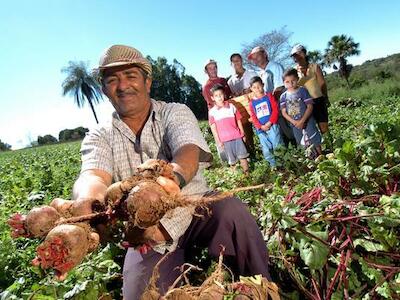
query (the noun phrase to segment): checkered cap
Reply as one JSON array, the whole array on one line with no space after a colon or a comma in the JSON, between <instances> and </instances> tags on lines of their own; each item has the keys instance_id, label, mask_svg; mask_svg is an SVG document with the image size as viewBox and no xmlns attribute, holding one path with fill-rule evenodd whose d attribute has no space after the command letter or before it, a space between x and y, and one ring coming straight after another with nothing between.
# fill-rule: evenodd
<instances>
[{"instance_id":1,"label":"checkered cap","mask_svg":"<svg viewBox=\"0 0 400 300\"><path fill-rule=\"evenodd\" d=\"M152 71L152 67L150 62L143 56L141 52L136 49L135 48L123 45L113 45L105 50L99 61L99 66L94 70L101 76L103 71L108 68L117 66L126 65L134 65L139 67L147 73L147 75L151 77Z\"/></svg>"}]
</instances>

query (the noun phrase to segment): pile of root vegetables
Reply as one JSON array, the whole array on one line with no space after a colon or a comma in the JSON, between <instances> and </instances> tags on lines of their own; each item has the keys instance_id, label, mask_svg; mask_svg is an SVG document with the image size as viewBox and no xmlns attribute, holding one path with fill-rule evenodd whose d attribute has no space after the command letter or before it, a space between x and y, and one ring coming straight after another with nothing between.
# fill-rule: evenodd
<instances>
[{"instance_id":1,"label":"pile of root vegetables","mask_svg":"<svg viewBox=\"0 0 400 300\"><path fill-rule=\"evenodd\" d=\"M139 246L144 242L142 234L145 229L158 224L163 217L177 207L187 207L193 211L195 206L203 206L222 197L204 198L191 198L182 196L173 184L168 187L168 180L175 180L171 164L159 160L151 160L137 168L134 175L126 180L112 184L108 189L104 200L90 199L67 200L56 198L48 205L33 208L25 215L16 212L8 221L14 238L21 237L43 239L41 243L37 248L37 256L31 263L44 269L53 269L57 278L61 280L65 278L70 270L82 262L86 255L97 248L101 237L96 231L96 225L101 223L113 228L114 224L122 224L132 232L137 233L136 237L130 240L128 246ZM87 207L91 207L91 213L87 214Z\"/></svg>"}]
</instances>

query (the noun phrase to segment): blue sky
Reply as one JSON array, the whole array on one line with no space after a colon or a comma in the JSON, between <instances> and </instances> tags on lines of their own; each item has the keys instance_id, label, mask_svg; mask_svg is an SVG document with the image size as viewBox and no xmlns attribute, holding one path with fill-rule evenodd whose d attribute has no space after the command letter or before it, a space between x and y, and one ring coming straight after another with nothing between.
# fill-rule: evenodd
<instances>
[{"instance_id":1,"label":"blue sky","mask_svg":"<svg viewBox=\"0 0 400 300\"><path fill-rule=\"evenodd\" d=\"M223 1L159 1L53 0L22 0L3 2L0 14L0 83L0 139L12 145L14 149L22 147L30 140L36 140L38 135L51 134L57 137L59 130L80 126L91 127L95 125L93 117L88 107L81 109L75 108L72 98L61 96L61 84L65 76L59 71L71 60L89 61L91 66L95 66L102 51L111 44L128 44L153 57L164 56L170 61L175 58L186 67L186 71L202 83L205 79L202 65L207 58L215 58L219 64L219 75L226 76L230 75L229 54L240 51L243 43L249 42L266 32L286 26L288 31L293 32L291 43L301 42L311 49L324 49L329 39L336 34L349 34L360 44L361 55L349 60L356 65L366 60L400 52L400 15L400 0L373 1L367 0L305 1ZM100 122L108 120L112 108L106 99L98 108Z\"/></svg>"}]
</instances>

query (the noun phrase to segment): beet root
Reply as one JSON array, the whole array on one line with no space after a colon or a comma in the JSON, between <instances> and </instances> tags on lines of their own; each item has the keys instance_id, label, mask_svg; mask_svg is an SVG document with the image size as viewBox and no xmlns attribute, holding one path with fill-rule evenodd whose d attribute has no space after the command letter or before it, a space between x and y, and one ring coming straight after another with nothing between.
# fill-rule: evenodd
<instances>
[{"instance_id":1,"label":"beet root","mask_svg":"<svg viewBox=\"0 0 400 300\"><path fill-rule=\"evenodd\" d=\"M60 198L56 198L52 200L49 205L57 210L58 213L62 216L66 218L71 217L72 215L72 211L71 211L73 203L73 201L71 200L67 200Z\"/></svg>"},{"instance_id":2,"label":"beet root","mask_svg":"<svg viewBox=\"0 0 400 300\"><path fill-rule=\"evenodd\" d=\"M43 237L54 227L56 222L61 218L61 216L56 209L50 206L41 206L43 207L34 208L26 215L25 225L30 236L37 237Z\"/></svg>"},{"instance_id":3,"label":"beet root","mask_svg":"<svg viewBox=\"0 0 400 300\"><path fill-rule=\"evenodd\" d=\"M81 223L77 224L66 224L58 225L49 232L44 242L37 247L37 256L32 263L39 266L44 269L53 268L55 271L57 279L64 279L68 271L69 271L81 262L88 252L96 248L98 244L99 238L97 234L90 231L90 227L86 224Z\"/></svg>"},{"instance_id":4,"label":"beet root","mask_svg":"<svg viewBox=\"0 0 400 300\"><path fill-rule=\"evenodd\" d=\"M175 180L175 175L173 171L173 166L169 163L163 160L157 159L150 159L145 162L137 167L137 172L147 179L156 179L156 178L161 176L166 177L170 179Z\"/></svg>"},{"instance_id":5,"label":"beet root","mask_svg":"<svg viewBox=\"0 0 400 300\"><path fill-rule=\"evenodd\" d=\"M121 201L122 200L128 195L130 191L137 183L138 182L144 178L141 176L133 176L125 180L117 182L114 183L107 188L106 195L105 197L107 205L108 205L112 208L119 206Z\"/></svg>"},{"instance_id":6,"label":"beet root","mask_svg":"<svg viewBox=\"0 0 400 300\"><path fill-rule=\"evenodd\" d=\"M15 214L8 220L8 224L12 227L12 237L18 237L22 236L27 237L43 237L54 227L56 222L61 218L61 216L56 209L50 206L41 206L33 209L29 211L27 215Z\"/></svg>"},{"instance_id":7,"label":"beet root","mask_svg":"<svg viewBox=\"0 0 400 300\"><path fill-rule=\"evenodd\" d=\"M109 186L106 193L106 197L107 204L113 207L118 206L123 199L127 197L132 188L134 188L137 184L139 182L145 179L147 180L156 181L160 177L165 177L172 180L177 181L171 164L165 161L157 159L151 159L137 167L137 169L134 175L128 179L117 182Z\"/></svg>"},{"instance_id":8,"label":"beet root","mask_svg":"<svg viewBox=\"0 0 400 300\"><path fill-rule=\"evenodd\" d=\"M175 289L172 291L166 296L165 296L160 299L165 300L196 300L196 298L191 295L187 292L183 290L179 289Z\"/></svg>"},{"instance_id":9,"label":"beet root","mask_svg":"<svg viewBox=\"0 0 400 300\"><path fill-rule=\"evenodd\" d=\"M24 237L28 237L29 235L25 227L25 225L26 215L23 215L19 213L16 213L10 217L7 222L10 227L11 227L11 235L13 238Z\"/></svg>"},{"instance_id":10,"label":"beet root","mask_svg":"<svg viewBox=\"0 0 400 300\"><path fill-rule=\"evenodd\" d=\"M146 228L151 226L157 224L161 217L165 214L165 210L162 206L162 198L167 196L166 192L157 184L153 182L149 181L142 181L135 186L131 191L128 197L127 202L127 209L129 213L133 220L133 224L141 228Z\"/></svg>"}]
</instances>

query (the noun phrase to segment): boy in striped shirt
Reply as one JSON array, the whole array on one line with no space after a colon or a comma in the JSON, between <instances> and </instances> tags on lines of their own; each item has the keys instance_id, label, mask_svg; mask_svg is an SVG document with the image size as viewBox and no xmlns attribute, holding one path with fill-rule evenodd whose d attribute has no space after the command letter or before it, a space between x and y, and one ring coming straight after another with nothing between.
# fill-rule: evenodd
<instances>
[{"instance_id":1,"label":"boy in striped shirt","mask_svg":"<svg viewBox=\"0 0 400 300\"><path fill-rule=\"evenodd\" d=\"M211 88L211 98L215 104L209 111L209 123L216 142L219 147L224 150L228 158L228 162L230 166L234 167L238 160L239 160L244 173L247 175L249 170L247 159L249 155L244 144L245 139L243 127L241 121L241 116L238 110L230 103L225 100L224 87L218 83Z\"/></svg>"}]
</instances>

